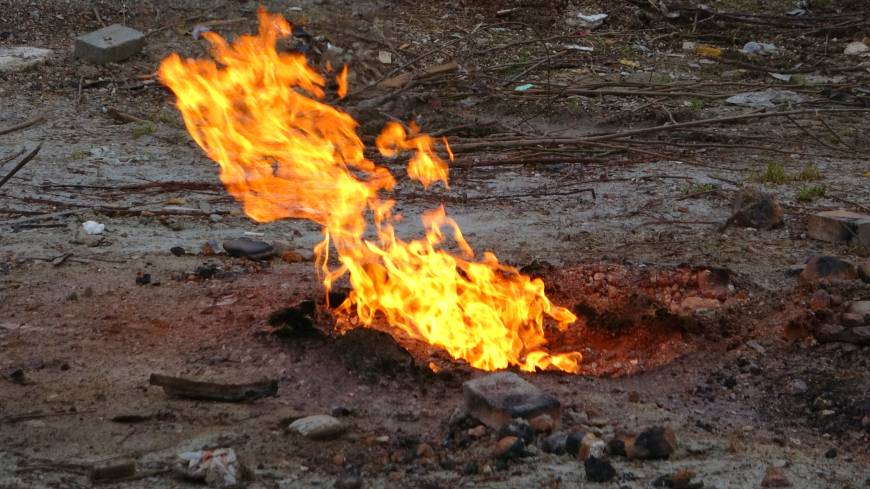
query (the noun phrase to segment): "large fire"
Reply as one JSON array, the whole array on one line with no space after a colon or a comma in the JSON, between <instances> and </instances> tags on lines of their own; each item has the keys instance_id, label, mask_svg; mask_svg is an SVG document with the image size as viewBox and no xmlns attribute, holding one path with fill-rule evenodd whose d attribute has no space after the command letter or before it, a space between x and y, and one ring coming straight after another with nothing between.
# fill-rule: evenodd
<instances>
[{"instance_id":1,"label":"large fire","mask_svg":"<svg viewBox=\"0 0 870 489\"><path fill-rule=\"evenodd\" d=\"M364 145L356 133L357 124L350 115L324 103L325 78L310 66L303 54L276 51L276 40L291 36L291 26L280 16L260 11L258 36L241 36L231 44L215 33L203 34L212 46L213 60L183 59L174 53L161 62L159 79L174 92L188 131L208 156L220 165L220 178L234 198L241 202L248 217L262 223L287 218L305 218L322 225L324 239L314 250L326 290L346 274L353 290L337 309L348 329L354 315L367 327L382 319L411 337L436 346L482 370L495 370L515 365L524 370L553 369L578 373L581 359L579 352L551 353L545 349L544 318L549 315L562 331L577 319L569 310L555 305L546 297L542 280L523 275L488 251L478 261L457 225L441 207L423 214L425 238L405 241L395 237L393 200L381 196L395 186L393 174L364 157ZM447 185L448 164L435 153L436 142L413 125L407 130L392 122L377 139L377 148L388 157L405 150L414 150L407 174L427 187L439 181ZM443 250L446 240L443 229L451 230L459 254ZM347 68L338 75L340 96L347 92ZM333 249L339 265L331 268L329 258Z\"/></svg>"}]
</instances>

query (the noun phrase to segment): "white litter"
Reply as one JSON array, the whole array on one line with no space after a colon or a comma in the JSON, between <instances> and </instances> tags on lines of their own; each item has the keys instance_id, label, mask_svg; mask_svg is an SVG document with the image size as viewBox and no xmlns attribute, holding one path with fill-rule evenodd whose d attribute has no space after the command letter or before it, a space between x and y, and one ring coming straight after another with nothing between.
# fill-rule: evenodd
<instances>
[{"instance_id":1,"label":"white litter","mask_svg":"<svg viewBox=\"0 0 870 489\"><path fill-rule=\"evenodd\" d=\"M771 108L781 104L796 104L804 101L804 97L794 91L769 89L764 91L740 93L726 99L725 102L735 105L756 108Z\"/></svg>"},{"instance_id":2,"label":"white litter","mask_svg":"<svg viewBox=\"0 0 870 489\"><path fill-rule=\"evenodd\" d=\"M205 32L210 32L211 28L204 25L199 24L194 26L191 32L192 38L197 41Z\"/></svg>"},{"instance_id":3,"label":"white litter","mask_svg":"<svg viewBox=\"0 0 870 489\"><path fill-rule=\"evenodd\" d=\"M786 82L790 82L792 78L793 75L789 74L773 73L769 73L769 75L778 80Z\"/></svg>"},{"instance_id":4,"label":"white litter","mask_svg":"<svg viewBox=\"0 0 870 489\"><path fill-rule=\"evenodd\" d=\"M241 487L242 467L234 450L230 448L222 449L206 450L192 452L186 452L179 454L179 469L186 477L196 480L201 480L211 487L227 489Z\"/></svg>"},{"instance_id":5,"label":"white litter","mask_svg":"<svg viewBox=\"0 0 870 489\"><path fill-rule=\"evenodd\" d=\"M85 221L82 225L85 232L89 235L98 235L103 233L105 229L105 225L94 221Z\"/></svg>"},{"instance_id":6,"label":"white litter","mask_svg":"<svg viewBox=\"0 0 870 489\"><path fill-rule=\"evenodd\" d=\"M846 45L844 50L844 54L849 55L860 55L868 52L870 49L864 42L852 42Z\"/></svg>"},{"instance_id":7,"label":"white litter","mask_svg":"<svg viewBox=\"0 0 870 489\"><path fill-rule=\"evenodd\" d=\"M752 41L746 43L740 51L745 54L769 55L774 54L779 50L774 44L768 43L763 43Z\"/></svg>"},{"instance_id":8,"label":"white litter","mask_svg":"<svg viewBox=\"0 0 870 489\"><path fill-rule=\"evenodd\" d=\"M584 46L576 44L568 44L564 46L564 47L569 50L581 51L588 52L593 52L595 48L588 46Z\"/></svg>"}]
</instances>

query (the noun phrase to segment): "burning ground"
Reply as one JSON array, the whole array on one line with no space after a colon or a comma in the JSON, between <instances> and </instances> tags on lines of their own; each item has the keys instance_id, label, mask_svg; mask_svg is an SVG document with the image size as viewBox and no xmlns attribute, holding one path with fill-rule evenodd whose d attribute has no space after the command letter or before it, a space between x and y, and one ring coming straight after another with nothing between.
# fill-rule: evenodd
<instances>
[{"instance_id":1,"label":"burning ground","mask_svg":"<svg viewBox=\"0 0 870 489\"><path fill-rule=\"evenodd\" d=\"M3 185L2 318L0 325L0 485L11 487L87 487L94 467L132 458L137 466L117 487L195 487L173 470L178 453L231 448L244 463L249 487L451 487L595 487L599 477L623 487L754 487L787 481L795 487L860 487L865 484L870 407L865 314L870 292L854 267L867 258L860 241L825 243L809 217L829 209L868 213L866 119L867 57L843 53L867 34L866 14L855 3L835 2L800 15L783 15L793 7L773 1L762 13L734 1L714 14L686 4L677 18L637 3L509 5L447 2L437 6L270 2L267 9L284 15L298 27L278 43L278 52L302 52L323 79L323 101L357 120L362 152L342 151L342 165L357 163L354 179L372 171L360 157L395 176L395 188L375 187L392 205L399 240L421 239L420 216L442 205L472 248L497 254L503 278L525 277L545 283L546 299L578 319L563 329L547 318L539 329L549 353L582 355L579 376L548 371L521 375L560 405L560 427L533 418L534 440L523 427L505 433L464 414L463 383L486 376L412 327L423 320L398 318L381 304L360 307L362 285L339 273L336 255L313 262L325 225L334 239L348 229L325 191L298 207L300 187L256 192L283 197L267 217L229 185L253 221L219 183L216 165L194 144L174 103L184 97L165 88L153 75L167 55L206 59L205 29L231 40L258 29L255 3L150 2L126 9L108 2L57 7L54 2L17 2L2 15L2 47L25 45L53 48L53 58L25 72L2 73L2 130L42 114L36 123L0 134L4 175L41 141L38 155ZM432 171L375 152L377 137L390 121L415 122L434 139L437 156L449 160L441 136L447 136L454 154L447 189ZM76 35L120 21L147 33L145 51L109 67L75 60L68 48ZM333 242L342 257L359 257L361 277L381 277L364 236ZM731 95L779 89L776 105L763 112L725 102ZM199 397L240 395L239 403L192 400L172 390L187 385L152 373L219 384L196 387ZM337 420L327 441L297 433L310 415L331 415ZM549 430L571 434L579 449L566 455L550 454ZM751 40L775 45L775 54L741 54ZM602 25L578 25L579 14L609 13ZM329 307L317 267L335 280ZM641 454L651 438L660 441L660 460ZM343 64L350 66L346 98L336 80ZM371 309L371 329L346 329ZM516 366L542 338L523 340ZM106 225L100 235L83 232L85 220ZM444 245L452 258L463 259L462 246ZM400 134L391 146L418 146ZM471 280L467 269L459 268L453 280ZM270 380L235 391L226 386ZM268 244L232 240L245 236Z\"/></svg>"}]
</instances>

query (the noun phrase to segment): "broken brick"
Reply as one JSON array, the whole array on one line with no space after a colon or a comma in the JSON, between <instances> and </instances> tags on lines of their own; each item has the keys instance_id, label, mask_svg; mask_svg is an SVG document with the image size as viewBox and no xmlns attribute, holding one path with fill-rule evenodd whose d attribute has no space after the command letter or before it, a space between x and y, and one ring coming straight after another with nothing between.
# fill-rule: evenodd
<instances>
[{"instance_id":1,"label":"broken brick","mask_svg":"<svg viewBox=\"0 0 870 489\"><path fill-rule=\"evenodd\" d=\"M837 243L846 243L854 240L859 244L870 245L870 215L853 212L842 210L820 212L809 217L807 223L807 235L812 238L823 241ZM863 234L859 238L859 233Z\"/></svg>"},{"instance_id":2,"label":"broken brick","mask_svg":"<svg viewBox=\"0 0 870 489\"><path fill-rule=\"evenodd\" d=\"M143 49L145 42L145 38L142 32L120 24L115 24L83 35L77 38L75 44L75 56L97 64L103 64L122 61L131 57Z\"/></svg>"},{"instance_id":3,"label":"broken brick","mask_svg":"<svg viewBox=\"0 0 870 489\"><path fill-rule=\"evenodd\" d=\"M539 389L512 372L500 372L468 381L463 384L463 391L466 407L470 415L474 417L493 429L500 429L518 417L528 419L544 414L549 415L558 427L560 419L560 404L557 399Z\"/></svg>"}]
</instances>

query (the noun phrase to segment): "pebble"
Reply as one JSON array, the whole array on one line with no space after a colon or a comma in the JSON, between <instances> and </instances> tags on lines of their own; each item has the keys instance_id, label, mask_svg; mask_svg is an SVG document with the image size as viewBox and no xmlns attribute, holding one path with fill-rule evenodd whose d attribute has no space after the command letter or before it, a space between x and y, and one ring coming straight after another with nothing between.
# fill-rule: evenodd
<instances>
[{"instance_id":1,"label":"pebble","mask_svg":"<svg viewBox=\"0 0 870 489\"><path fill-rule=\"evenodd\" d=\"M785 475L782 470L772 466L767 468L763 479L761 483L761 487L789 487L792 485Z\"/></svg>"},{"instance_id":2,"label":"pebble","mask_svg":"<svg viewBox=\"0 0 870 489\"><path fill-rule=\"evenodd\" d=\"M328 415L314 415L298 419L288 426L289 430L311 439L322 440L335 438L346 432L346 427L340 420Z\"/></svg>"},{"instance_id":3,"label":"pebble","mask_svg":"<svg viewBox=\"0 0 870 489\"><path fill-rule=\"evenodd\" d=\"M799 395L807 392L808 386L803 380L797 379L792 379L788 384L787 389L790 395Z\"/></svg>"},{"instance_id":4,"label":"pebble","mask_svg":"<svg viewBox=\"0 0 870 489\"><path fill-rule=\"evenodd\" d=\"M529 424L535 433L551 433L555 427L555 423L553 419L550 415L545 414L536 417L530 420Z\"/></svg>"},{"instance_id":5,"label":"pebble","mask_svg":"<svg viewBox=\"0 0 870 489\"><path fill-rule=\"evenodd\" d=\"M853 314L859 315L865 317L870 314L870 301L853 301L848 305L847 312Z\"/></svg>"},{"instance_id":6,"label":"pebble","mask_svg":"<svg viewBox=\"0 0 870 489\"><path fill-rule=\"evenodd\" d=\"M336 489L359 489L363 487L363 481L362 479L356 470L351 468L344 471L337 477L333 487Z\"/></svg>"},{"instance_id":7,"label":"pebble","mask_svg":"<svg viewBox=\"0 0 870 489\"><path fill-rule=\"evenodd\" d=\"M841 317L841 324L846 327L859 327L865 324L865 320L863 315L852 313L844 313Z\"/></svg>"},{"instance_id":8,"label":"pebble","mask_svg":"<svg viewBox=\"0 0 870 489\"><path fill-rule=\"evenodd\" d=\"M820 256L813 256L806 264L800 275L802 281L808 283L812 283L834 281L850 281L857 278L857 271L854 265L848 262L832 256Z\"/></svg>"},{"instance_id":9,"label":"pebble","mask_svg":"<svg viewBox=\"0 0 870 489\"><path fill-rule=\"evenodd\" d=\"M616 471L610 462L605 459L592 456L584 460L584 467L586 475L586 479L591 482L607 482L616 477Z\"/></svg>"},{"instance_id":10,"label":"pebble","mask_svg":"<svg viewBox=\"0 0 870 489\"><path fill-rule=\"evenodd\" d=\"M468 429L467 432L470 437L477 439L484 437L487 433L487 427L484 425L479 425L475 427Z\"/></svg>"},{"instance_id":11,"label":"pebble","mask_svg":"<svg viewBox=\"0 0 870 489\"><path fill-rule=\"evenodd\" d=\"M830 448L825 452L824 456L829 459L836 458L838 454L838 452L836 448Z\"/></svg>"},{"instance_id":12,"label":"pebble","mask_svg":"<svg viewBox=\"0 0 870 489\"><path fill-rule=\"evenodd\" d=\"M500 439L496 445L494 452L494 457L501 459L510 459L519 457L524 454L525 445L522 439L516 436L507 436Z\"/></svg>"},{"instance_id":13,"label":"pebble","mask_svg":"<svg viewBox=\"0 0 870 489\"><path fill-rule=\"evenodd\" d=\"M170 247L170 251L174 256L179 257L184 255L186 250L182 247L178 246Z\"/></svg>"},{"instance_id":14,"label":"pebble","mask_svg":"<svg viewBox=\"0 0 870 489\"><path fill-rule=\"evenodd\" d=\"M562 455L566 452L565 445L566 447L567 434L561 432L557 432L545 437L541 444L541 449L546 453L550 453L558 455Z\"/></svg>"},{"instance_id":15,"label":"pebble","mask_svg":"<svg viewBox=\"0 0 870 489\"><path fill-rule=\"evenodd\" d=\"M503 427L499 432L499 437L502 438L513 436L520 438L526 445L530 445L535 440L535 431L527 420L520 418L516 418Z\"/></svg>"},{"instance_id":16,"label":"pebble","mask_svg":"<svg viewBox=\"0 0 870 489\"><path fill-rule=\"evenodd\" d=\"M657 426L646 429L633 439L626 440L625 449L629 458L638 459L664 459L669 458L676 448L677 442L675 434L670 427L665 427Z\"/></svg>"},{"instance_id":17,"label":"pebble","mask_svg":"<svg viewBox=\"0 0 870 489\"><path fill-rule=\"evenodd\" d=\"M430 460L435 460L436 456L435 452L431 445L425 443L421 443L417 448L416 452L416 456L423 459Z\"/></svg>"},{"instance_id":18,"label":"pebble","mask_svg":"<svg viewBox=\"0 0 870 489\"><path fill-rule=\"evenodd\" d=\"M817 289L812 295L809 302L809 306L813 311L817 311L829 308L831 304L831 299L830 295L823 289Z\"/></svg>"},{"instance_id":19,"label":"pebble","mask_svg":"<svg viewBox=\"0 0 870 489\"><path fill-rule=\"evenodd\" d=\"M566 439L565 448L566 452L575 457L577 457L579 453L583 438L586 436L586 432L574 432L567 435Z\"/></svg>"},{"instance_id":20,"label":"pebble","mask_svg":"<svg viewBox=\"0 0 870 489\"><path fill-rule=\"evenodd\" d=\"M266 242L243 237L241 238L225 240L223 243L224 250L232 257L244 257L255 260L267 259L273 256L275 252L275 248L270 244Z\"/></svg>"}]
</instances>

